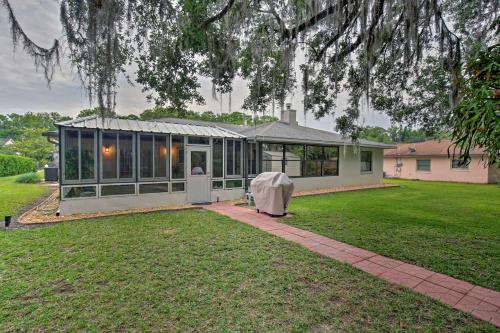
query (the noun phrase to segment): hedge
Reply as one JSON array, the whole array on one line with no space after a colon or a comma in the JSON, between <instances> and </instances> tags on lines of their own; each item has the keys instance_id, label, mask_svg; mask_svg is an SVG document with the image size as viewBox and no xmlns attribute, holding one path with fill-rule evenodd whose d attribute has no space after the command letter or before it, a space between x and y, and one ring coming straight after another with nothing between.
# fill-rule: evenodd
<instances>
[{"instance_id":1,"label":"hedge","mask_svg":"<svg viewBox=\"0 0 500 333\"><path fill-rule=\"evenodd\" d=\"M36 171L36 162L31 158L13 155L6 155L0 154L0 177L21 174Z\"/></svg>"}]
</instances>

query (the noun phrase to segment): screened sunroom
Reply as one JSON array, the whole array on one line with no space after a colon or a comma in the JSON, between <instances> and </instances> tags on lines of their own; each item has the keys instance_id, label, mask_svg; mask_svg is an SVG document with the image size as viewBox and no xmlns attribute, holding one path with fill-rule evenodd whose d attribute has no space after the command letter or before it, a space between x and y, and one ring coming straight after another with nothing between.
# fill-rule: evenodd
<instances>
[{"instance_id":1,"label":"screened sunroom","mask_svg":"<svg viewBox=\"0 0 500 333\"><path fill-rule=\"evenodd\" d=\"M246 171L244 167L245 143L243 135L215 126L203 126L176 124L152 121L144 121L91 117L59 123L60 147L60 184L61 210L67 207L66 211L87 210L85 206L91 202L109 211L109 204L117 209L134 208L174 204L206 202L238 198L244 196L244 180Z\"/></svg>"}]
</instances>

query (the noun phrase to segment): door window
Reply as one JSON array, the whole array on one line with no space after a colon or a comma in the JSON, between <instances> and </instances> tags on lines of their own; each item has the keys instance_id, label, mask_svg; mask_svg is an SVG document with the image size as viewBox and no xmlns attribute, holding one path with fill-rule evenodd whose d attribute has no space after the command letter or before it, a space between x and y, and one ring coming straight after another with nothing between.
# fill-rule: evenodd
<instances>
[{"instance_id":1,"label":"door window","mask_svg":"<svg viewBox=\"0 0 500 333\"><path fill-rule=\"evenodd\" d=\"M207 153L203 151L191 151L191 175L204 175L206 174L207 158Z\"/></svg>"}]
</instances>

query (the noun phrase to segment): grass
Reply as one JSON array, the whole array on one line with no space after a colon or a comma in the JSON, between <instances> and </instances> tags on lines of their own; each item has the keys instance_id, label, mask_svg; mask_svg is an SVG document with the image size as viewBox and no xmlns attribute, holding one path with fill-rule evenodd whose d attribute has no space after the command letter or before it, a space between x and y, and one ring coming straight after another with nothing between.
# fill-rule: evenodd
<instances>
[{"instance_id":1,"label":"grass","mask_svg":"<svg viewBox=\"0 0 500 333\"><path fill-rule=\"evenodd\" d=\"M16 183L15 181L19 176L0 177L0 219L7 215L14 215L18 213L21 208L33 202L48 191L48 188L39 184L28 184ZM39 175L43 180L43 174Z\"/></svg>"},{"instance_id":2,"label":"grass","mask_svg":"<svg viewBox=\"0 0 500 333\"><path fill-rule=\"evenodd\" d=\"M289 208L294 217L283 219L284 222L387 256L418 265L493 289L500 290L500 187L496 185L478 185L454 183L396 180L390 180L389 183L399 183L403 187L331 194L293 199Z\"/></svg>"},{"instance_id":3,"label":"grass","mask_svg":"<svg viewBox=\"0 0 500 333\"><path fill-rule=\"evenodd\" d=\"M496 332L495 327L409 290L386 283L351 267L311 252L306 249L215 213L204 211L140 214L67 223L38 229L0 232L0 331L224 331L301 332L305 331L384 332Z\"/></svg>"}]
</instances>

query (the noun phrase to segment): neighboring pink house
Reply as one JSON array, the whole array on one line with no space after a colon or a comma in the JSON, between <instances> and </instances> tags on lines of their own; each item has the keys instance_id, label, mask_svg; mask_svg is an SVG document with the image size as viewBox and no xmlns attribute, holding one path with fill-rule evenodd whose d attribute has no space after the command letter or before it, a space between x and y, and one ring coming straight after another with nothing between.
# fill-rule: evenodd
<instances>
[{"instance_id":1,"label":"neighboring pink house","mask_svg":"<svg viewBox=\"0 0 500 333\"><path fill-rule=\"evenodd\" d=\"M384 171L387 176L408 179L415 179L439 181L447 181L477 183L495 183L500 182L500 169L499 165L487 166L481 158L484 150L476 148L470 152L471 160L468 165L461 165L458 160L448 156L448 147L453 154L453 147L451 141L446 139L440 140L433 140L416 143L398 144L396 149L386 149L384 152ZM459 156L459 150L455 153Z\"/></svg>"}]
</instances>

